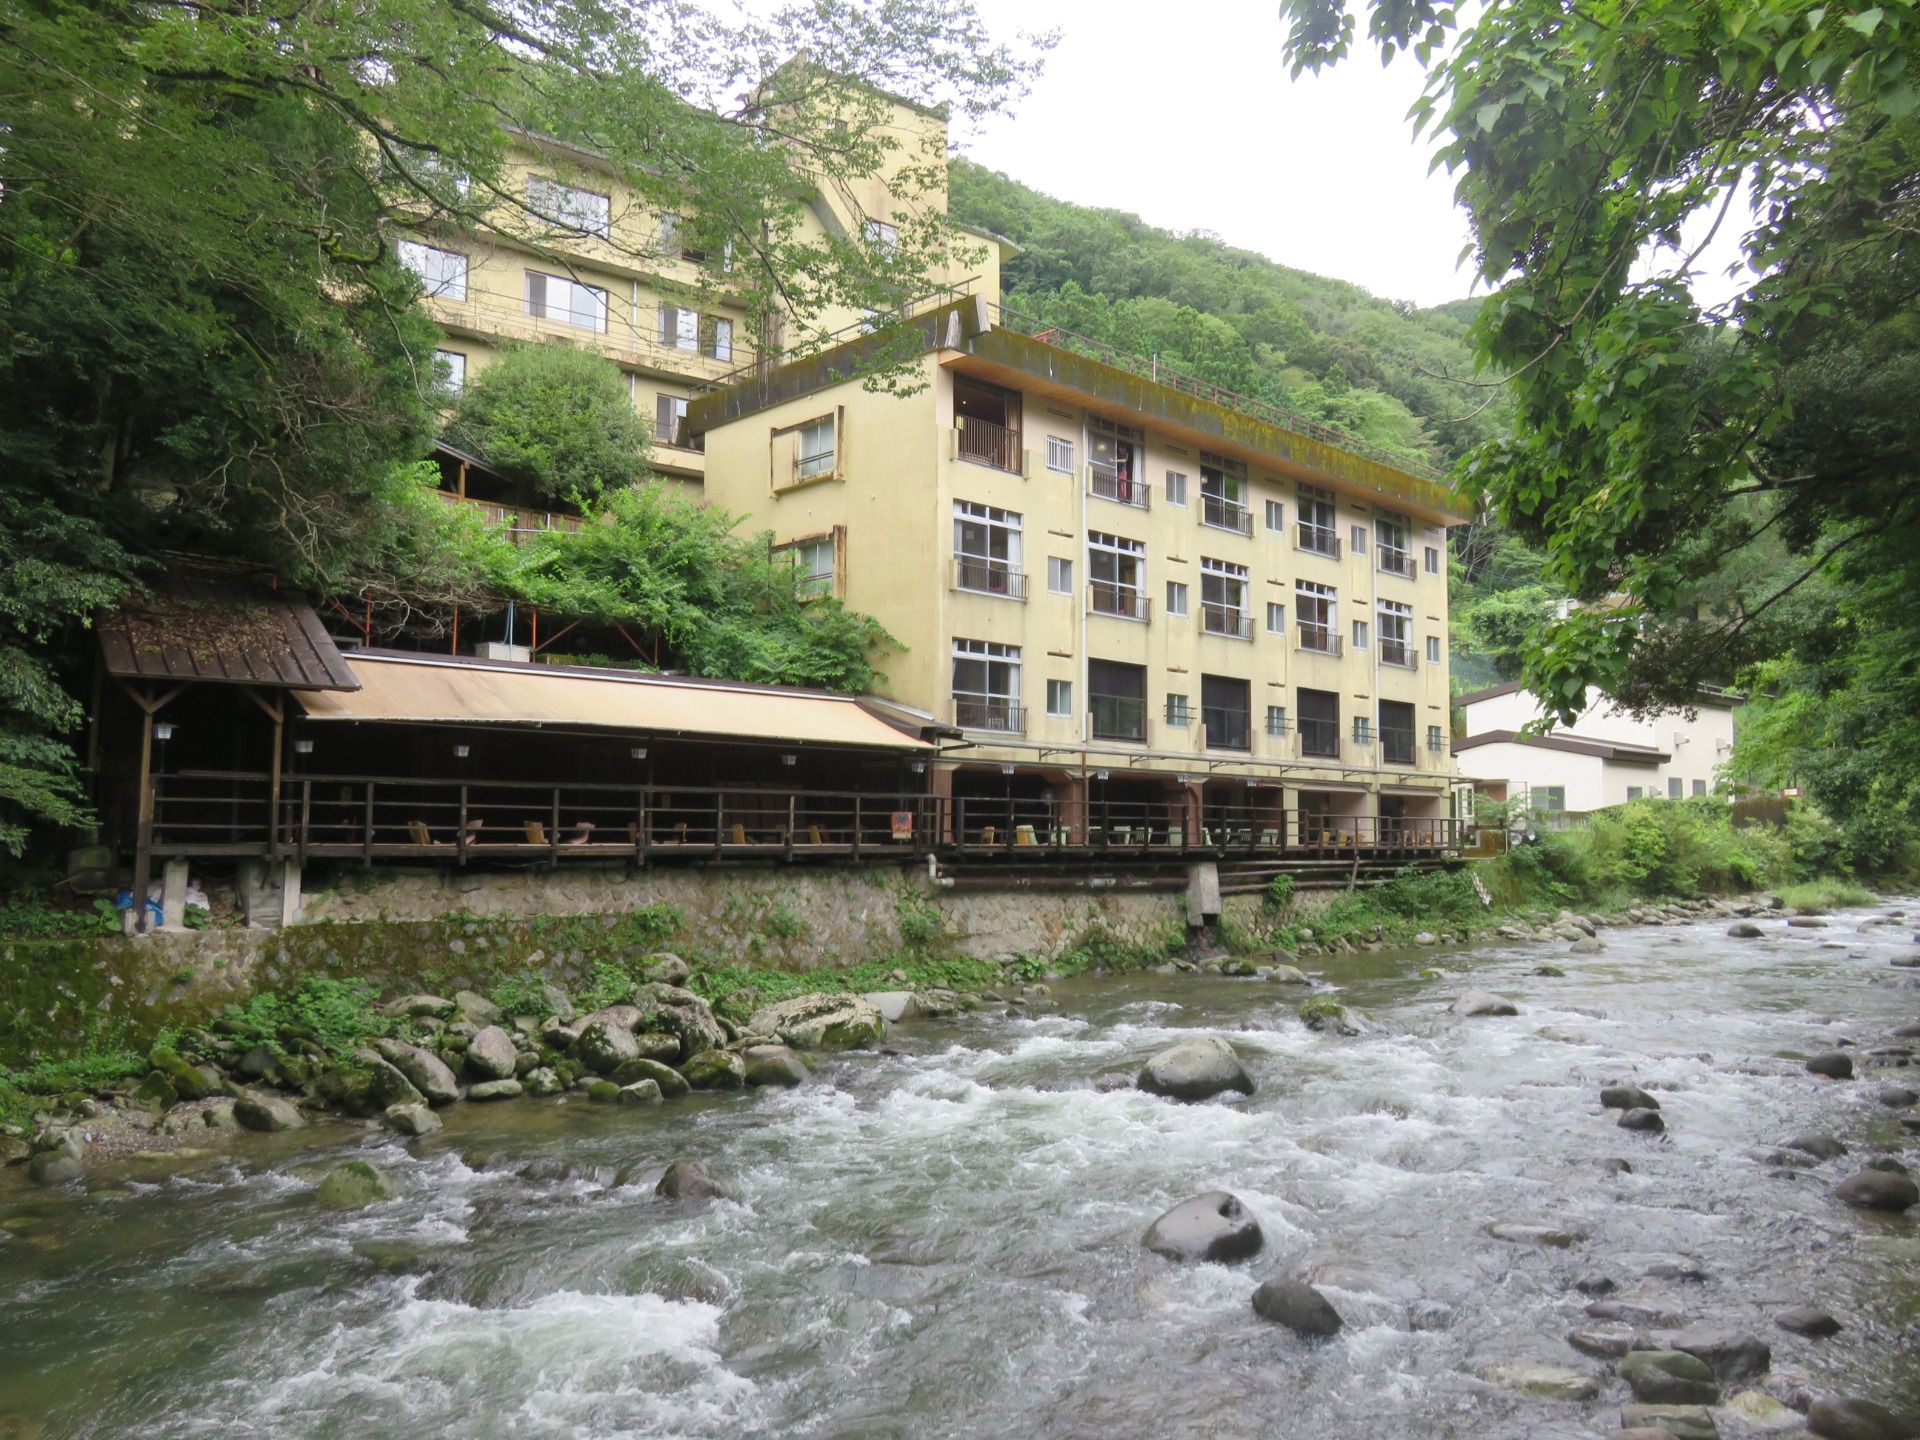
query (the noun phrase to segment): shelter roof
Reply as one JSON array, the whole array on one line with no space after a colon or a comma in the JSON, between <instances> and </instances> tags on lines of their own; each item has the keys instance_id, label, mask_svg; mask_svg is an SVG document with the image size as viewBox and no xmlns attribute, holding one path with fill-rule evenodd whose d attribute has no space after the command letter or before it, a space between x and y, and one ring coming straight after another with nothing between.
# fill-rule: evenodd
<instances>
[{"instance_id":1,"label":"shelter roof","mask_svg":"<svg viewBox=\"0 0 1920 1440\"><path fill-rule=\"evenodd\" d=\"M309 690L352 691L360 685L311 606L301 597L206 580L176 580L97 618L96 629L108 673L116 678L179 682L211 682Z\"/></svg>"}]
</instances>

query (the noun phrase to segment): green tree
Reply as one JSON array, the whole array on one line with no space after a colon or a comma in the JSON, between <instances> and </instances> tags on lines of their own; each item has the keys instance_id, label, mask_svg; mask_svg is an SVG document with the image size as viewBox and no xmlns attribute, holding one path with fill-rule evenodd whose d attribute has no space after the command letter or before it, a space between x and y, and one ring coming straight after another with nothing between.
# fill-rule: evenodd
<instances>
[{"instance_id":1,"label":"green tree","mask_svg":"<svg viewBox=\"0 0 1920 1440\"><path fill-rule=\"evenodd\" d=\"M634 485L646 475L651 429L633 407L620 369L609 361L572 346L540 344L510 348L471 380L459 396L444 433L450 443L474 454L507 477L523 480L547 496L583 503L607 489Z\"/></svg>"}]
</instances>

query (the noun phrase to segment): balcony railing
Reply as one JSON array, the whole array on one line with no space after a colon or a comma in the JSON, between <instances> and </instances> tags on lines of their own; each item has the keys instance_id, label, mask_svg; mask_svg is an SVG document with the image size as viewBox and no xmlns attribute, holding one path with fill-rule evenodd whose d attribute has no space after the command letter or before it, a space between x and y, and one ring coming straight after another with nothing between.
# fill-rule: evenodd
<instances>
[{"instance_id":1,"label":"balcony railing","mask_svg":"<svg viewBox=\"0 0 1920 1440\"><path fill-rule=\"evenodd\" d=\"M464 497L449 491L435 490L436 494L451 504L472 506L477 509L490 527L506 529L514 543L519 543L525 534L549 530L579 531L586 522L578 515L547 511Z\"/></svg>"},{"instance_id":2,"label":"balcony railing","mask_svg":"<svg viewBox=\"0 0 1920 1440\"><path fill-rule=\"evenodd\" d=\"M957 590L1025 601L1028 594L1028 578L1024 572L1004 562L977 557L956 555L953 561L953 588Z\"/></svg>"},{"instance_id":3,"label":"balcony railing","mask_svg":"<svg viewBox=\"0 0 1920 1440\"><path fill-rule=\"evenodd\" d=\"M1150 620L1150 601L1143 591L1134 587L1103 580L1089 581L1090 602L1093 613L1144 622Z\"/></svg>"},{"instance_id":4,"label":"balcony railing","mask_svg":"<svg viewBox=\"0 0 1920 1440\"><path fill-rule=\"evenodd\" d=\"M987 695L956 694L954 701L955 722L960 728L1015 734L1025 734L1025 708L1011 698Z\"/></svg>"},{"instance_id":5,"label":"balcony railing","mask_svg":"<svg viewBox=\"0 0 1920 1440\"><path fill-rule=\"evenodd\" d=\"M1090 700L1091 733L1094 739L1145 743L1147 708L1145 698L1094 694Z\"/></svg>"},{"instance_id":6,"label":"balcony railing","mask_svg":"<svg viewBox=\"0 0 1920 1440\"><path fill-rule=\"evenodd\" d=\"M1251 614L1237 607L1203 601L1201 606L1203 629L1206 633L1247 640L1253 639L1253 620Z\"/></svg>"},{"instance_id":7,"label":"balcony railing","mask_svg":"<svg viewBox=\"0 0 1920 1440\"><path fill-rule=\"evenodd\" d=\"M1341 636L1331 627L1302 622L1294 629L1295 649L1335 657L1341 656L1342 651Z\"/></svg>"},{"instance_id":8,"label":"balcony railing","mask_svg":"<svg viewBox=\"0 0 1920 1440\"><path fill-rule=\"evenodd\" d=\"M1376 549L1378 568L1382 571L1407 578L1413 578L1416 572L1414 562L1409 550L1380 546Z\"/></svg>"},{"instance_id":9,"label":"balcony railing","mask_svg":"<svg viewBox=\"0 0 1920 1440\"><path fill-rule=\"evenodd\" d=\"M1383 727L1379 731L1382 762L1389 764L1411 766L1416 763L1416 738L1414 730Z\"/></svg>"},{"instance_id":10,"label":"balcony railing","mask_svg":"<svg viewBox=\"0 0 1920 1440\"><path fill-rule=\"evenodd\" d=\"M1298 723L1299 749L1303 756L1338 758L1340 754L1340 728L1337 720L1302 718Z\"/></svg>"},{"instance_id":11,"label":"balcony railing","mask_svg":"<svg viewBox=\"0 0 1920 1440\"><path fill-rule=\"evenodd\" d=\"M1024 472L1024 458L1020 432L976 417L962 415L957 420L957 458L1017 474Z\"/></svg>"},{"instance_id":12,"label":"balcony railing","mask_svg":"<svg viewBox=\"0 0 1920 1440\"><path fill-rule=\"evenodd\" d=\"M1297 524L1295 549L1336 559L1341 556L1341 541L1334 528L1302 523Z\"/></svg>"},{"instance_id":13,"label":"balcony railing","mask_svg":"<svg viewBox=\"0 0 1920 1440\"><path fill-rule=\"evenodd\" d=\"M1201 522L1207 526L1229 530L1248 536L1252 535L1252 520L1250 512L1243 504L1226 497L1202 492Z\"/></svg>"},{"instance_id":14,"label":"balcony railing","mask_svg":"<svg viewBox=\"0 0 1920 1440\"><path fill-rule=\"evenodd\" d=\"M1380 643L1381 660L1383 664L1409 669L1417 669L1418 661L1416 652L1410 643L1382 639Z\"/></svg>"},{"instance_id":15,"label":"balcony railing","mask_svg":"<svg viewBox=\"0 0 1920 1440\"><path fill-rule=\"evenodd\" d=\"M1091 461L1088 472L1088 494L1144 510L1150 509L1150 486L1145 482L1121 474L1114 465Z\"/></svg>"},{"instance_id":16,"label":"balcony railing","mask_svg":"<svg viewBox=\"0 0 1920 1440\"><path fill-rule=\"evenodd\" d=\"M1245 750L1250 749L1250 717L1247 711L1215 707L1203 707L1203 719L1205 727L1207 748Z\"/></svg>"}]
</instances>

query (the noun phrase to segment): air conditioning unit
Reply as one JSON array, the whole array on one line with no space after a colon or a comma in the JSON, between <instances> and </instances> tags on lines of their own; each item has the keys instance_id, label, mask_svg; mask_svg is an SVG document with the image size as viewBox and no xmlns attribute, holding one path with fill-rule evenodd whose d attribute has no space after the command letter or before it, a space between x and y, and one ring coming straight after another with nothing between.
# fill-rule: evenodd
<instances>
[{"instance_id":1,"label":"air conditioning unit","mask_svg":"<svg viewBox=\"0 0 1920 1440\"><path fill-rule=\"evenodd\" d=\"M475 657L486 660L530 663L532 659L532 651L530 646L500 642L482 642L476 646Z\"/></svg>"}]
</instances>

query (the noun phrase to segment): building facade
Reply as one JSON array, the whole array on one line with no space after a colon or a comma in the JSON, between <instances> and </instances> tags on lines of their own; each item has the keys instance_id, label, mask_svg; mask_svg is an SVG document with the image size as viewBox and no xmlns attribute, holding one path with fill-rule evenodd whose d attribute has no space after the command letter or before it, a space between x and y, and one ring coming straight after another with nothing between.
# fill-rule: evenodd
<instances>
[{"instance_id":1,"label":"building facade","mask_svg":"<svg viewBox=\"0 0 1920 1440\"><path fill-rule=\"evenodd\" d=\"M884 695L908 711L949 725L969 746L939 767L937 787L986 816L999 804L1077 839L1090 826L1164 823L1251 830L1261 839L1349 845L1442 831L1454 808L1448 725L1446 529L1470 517L1444 487L1241 409L1117 368L998 323L994 306L962 299L915 320L922 349L885 388L874 387L857 343L695 400L688 429L706 447L709 496L774 535L821 589L878 618L902 647L887 657Z\"/></svg>"}]
</instances>

